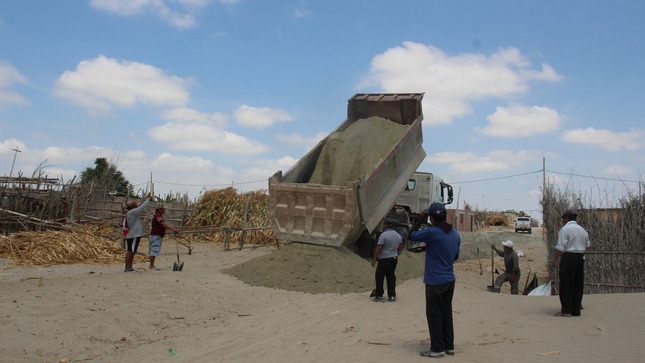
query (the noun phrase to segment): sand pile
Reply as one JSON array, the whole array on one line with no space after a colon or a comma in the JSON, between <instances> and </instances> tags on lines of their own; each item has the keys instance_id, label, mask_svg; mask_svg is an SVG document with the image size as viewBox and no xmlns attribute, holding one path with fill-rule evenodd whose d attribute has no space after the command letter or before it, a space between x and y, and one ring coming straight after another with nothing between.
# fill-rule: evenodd
<instances>
[{"instance_id":1,"label":"sand pile","mask_svg":"<svg viewBox=\"0 0 645 363\"><path fill-rule=\"evenodd\" d=\"M369 175L405 134L409 126L396 123L377 116L358 120L345 130L331 134L324 145L309 183L328 185L344 185L348 182L356 180L360 176Z\"/></svg>"},{"instance_id":2,"label":"sand pile","mask_svg":"<svg viewBox=\"0 0 645 363\"><path fill-rule=\"evenodd\" d=\"M242 263L223 271L228 274L232 275L252 286L262 286L292 291L298 291L315 294L322 293L346 293L370 291L375 287L374 274L375 270L368 261L360 257L348 249L341 247L337 248L297 243L292 243L273 253ZM396 272L398 282L423 275L423 264L424 254L410 253L404 253L400 258Z\"/></svg>"},{"instance_id":3,"label":"sand pile","mask_svg":"<svg viewBox=\"0 0 645 363\"><path fill-rule=\"evenodd\" d=\"M344 247L337 248L297 243L291 243L272 253L245 262L223 271L252 286L262 286L292 291L299 291L309 293L337 293L368 292L374 288L374 269L369 262ZM541 249L542 242L539 236L526 234L517 234L512 231L489 232L460 232L462 240L459 262L473 261L472 268L478 270L480 264L490 267L491 244L501 245L501 241L509 239L516 243L518 252L536 245ZM396 273L398 282L423 276L423 268L425 253L416 253L404 252L399 258ZM537 256L528 254L520 258L520 266L524 273L522 284L529 271L538 272L540 280L546 276L545 264L536 262ZM499 268L503 269L503 259L496 258Z\"/></svg>"}]
</instances>

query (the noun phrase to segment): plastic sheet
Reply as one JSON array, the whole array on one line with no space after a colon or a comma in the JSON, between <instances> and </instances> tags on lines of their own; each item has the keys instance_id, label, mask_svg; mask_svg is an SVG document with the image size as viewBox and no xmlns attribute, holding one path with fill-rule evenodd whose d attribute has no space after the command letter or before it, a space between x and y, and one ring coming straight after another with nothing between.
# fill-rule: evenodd
<instances>
[{"instance_id":1,"label":"plastic sheet","mask_svg":"<svg viewBox=\"0 0 645 363\"><path fill-rule=\"evenodd\" d=\"M552 291L551 286L551 281L548 281L548 282L537 287L531 291L528 295L529 296L550 296Z\"/></svg>"}]
</instances>

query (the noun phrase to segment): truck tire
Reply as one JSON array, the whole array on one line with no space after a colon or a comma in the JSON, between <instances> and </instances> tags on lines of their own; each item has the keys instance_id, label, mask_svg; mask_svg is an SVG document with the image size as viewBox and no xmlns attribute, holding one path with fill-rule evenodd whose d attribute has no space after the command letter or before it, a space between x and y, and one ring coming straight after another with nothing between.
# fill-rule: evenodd
<instances>
[{"instance_id":1,"label":"truck tire","mask_svg":"<svg viewBox=\"0 0 645 363\"><path fill-rule=\"evenodd\" d=\"M530 234L532 234L532 229L529 229L528 232Z\"/></svg>"},{"instance_id":2,"label":"truck tire","mask_svg":"<svg viewBox=\"0 0 645 363\"><path fill-rule=\"evenodd\" d=\"M518 229L515 229L515 233L518 233Z\"/></svg>"}]
</instances>

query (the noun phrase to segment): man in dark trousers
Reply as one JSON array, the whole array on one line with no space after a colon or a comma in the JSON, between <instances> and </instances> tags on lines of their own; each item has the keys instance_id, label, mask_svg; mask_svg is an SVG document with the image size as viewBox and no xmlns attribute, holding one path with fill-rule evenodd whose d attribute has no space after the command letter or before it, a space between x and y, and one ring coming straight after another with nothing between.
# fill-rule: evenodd
<instances>
[{"instance_id":1,"label":"man in dark trousers","mask_svg":"<svg viewBox=\"0 0 645 363\"><path fill-rule=\"evenodd\" d=\"M513 248L514 246L512 241L508 240L502 242L503 248L500 252L493 243L491 247L499 256L504 258L505 272L499 275L495 280L493 288L493 292L499 293L501 291L501 287L505 282L509 282L511 287L511 294L517 295L519 291L518 286L520 278L519 257Z\"/></svg>"},{"instance_id":2,"label":"man in dark trousers","mask_svg":"<svg viewBox=\"0 0 645 363\"><path fill-rule=\"evenodd\" d=\"M564 317L581 316L582 301L584 285L584 253L590 245L588 233L584 228L577 224L577 214L574 210L568 209L561 215L564 225L558 233L558 239L555 249L555 255L551 265L554 269L558 267L559 260L559 296L561 304L561 310L554 316Z\"/></svg>"},{"instance_id":3,"label":"man in dark trousers","mask_svg":"<svg viewBox=\"0 0 645 363\"><path fill-rule=\"evenodd\" d=\"M461 240L459 233L454 229L452 225L446 222L447 212L442 203L432 203L427 209L420 211L418 219L412 228L409 239L413 241L426 242L424 275L426 310L426 316L431 339L430 350L419 352L422 357L442 358L446 354L455 355L452 307L452 302L455 286L454 262L458 259ZM423 230L419 230L421 224L425 222L429 216L432 225Z\"/></svg>"},{"instance_id":4,"label":"man in dark trousers","mask_svg":"<svg viewBox=\"0 0 645 363\"><path fill-rule=\"evenodd\" d=\"M393 302L397 300L395 288L396 288L396 277L395 272L398 260L398 256L402 251L405 245L400 234L394 230L394 221L388 218L383 222L384 230L380 235L377 244L371 263L372 267L376 266L375 277L376 288L374 292L373 302L383 302L384 286L384 279L387 279L387 287L388 301Z\"/></svg>"}]
</instances>

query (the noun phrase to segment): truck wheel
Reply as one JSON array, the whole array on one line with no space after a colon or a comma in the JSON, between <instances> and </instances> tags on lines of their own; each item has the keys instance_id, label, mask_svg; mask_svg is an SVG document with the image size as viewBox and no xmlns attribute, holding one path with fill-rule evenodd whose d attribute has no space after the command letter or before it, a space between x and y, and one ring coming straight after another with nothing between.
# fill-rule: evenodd
<instances>
[{"instance_id":1,"label":"truck wheel","mask_svg":"<svg viewBox=\"0 0 645 363\"><path fill-rule=\"evenodd\" d=\"M528 230L528 233L531 234L532 234L532 230Z\"/></svg>"},{"instance_id":2,"label":"truck wheel","mask_svg":"<svg viewBox=\"0 0 645 363\"><path fill-rule=\"evenodd\" d=\"M518 229L515 229L515 233L518 233Z\"/></svg>"}]
</instances>

